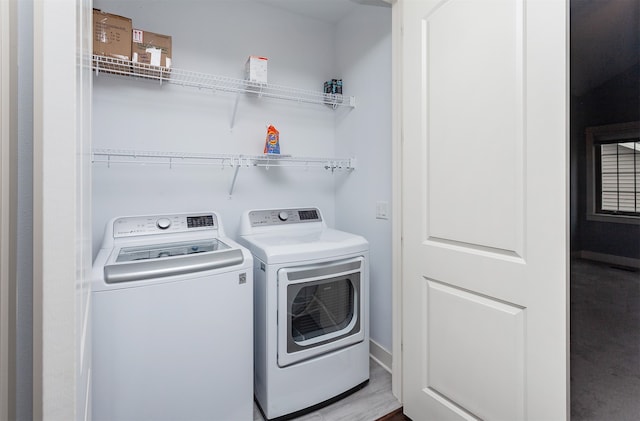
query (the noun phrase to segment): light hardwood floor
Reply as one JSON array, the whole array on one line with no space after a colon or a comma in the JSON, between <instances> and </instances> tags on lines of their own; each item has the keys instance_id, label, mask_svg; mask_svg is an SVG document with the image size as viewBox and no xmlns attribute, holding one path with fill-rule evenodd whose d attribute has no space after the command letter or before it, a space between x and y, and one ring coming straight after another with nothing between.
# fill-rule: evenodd
<instances>
[{"instance_id":1,"label":"light hardwood floor","mask_svg":"<svg viewBox=\"0 0 640 421\"><path fill-rule=\"evenodd\" d=\"M330 405L295 419L297 421L374 421L400 407L400 403L393 395L391 391L391 374L370 358L370 381L364 388ZM254 421L260 421L264 420L257 406L254 401Z\"/></svg>"}]
</instances>

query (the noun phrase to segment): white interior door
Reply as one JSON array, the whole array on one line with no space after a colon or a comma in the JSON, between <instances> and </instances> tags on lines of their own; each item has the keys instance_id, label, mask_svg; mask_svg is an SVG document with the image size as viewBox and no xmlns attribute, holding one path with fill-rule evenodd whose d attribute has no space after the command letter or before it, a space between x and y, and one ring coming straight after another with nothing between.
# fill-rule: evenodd
<instances>
[{"instance_id":1,"label":"white interior door","mask_svg":"<svg viewBox=\"0 0 640 421\"><path fill-rule=\"evenodd\" d=\"M405 413L415 421L459 419L507 420L560 420L568 417L567 210L567 6L565 0L408 0L401 2L403 29L403 122L403 393Z\"/></svg>"}]
</instances>

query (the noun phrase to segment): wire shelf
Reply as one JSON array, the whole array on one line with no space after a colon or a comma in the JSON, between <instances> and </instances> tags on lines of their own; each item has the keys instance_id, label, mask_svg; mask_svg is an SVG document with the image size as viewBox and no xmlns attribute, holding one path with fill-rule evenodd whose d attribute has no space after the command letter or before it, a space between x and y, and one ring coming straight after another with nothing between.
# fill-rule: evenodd
<instances>
[{"instance_id":1,"label":"wire shelf","mask_svg":"<svg viewBox=\"0 0 640 421\"><path fill-rule=\"evenodd\" d=\"M94 149L92 153L92 163L120 164L183 165L214 165L233 168L238 167L313 167L331 170L355 170L355 158L297 157L286 155L270 155L216 154L169 152L108 149Z\"/></svg>"},{"instance_id":2,"label":"wire shelf","mask_svg":"<svg viewBox=\"0 0 640 421\"><path fill-rule=\"evenodd\" d=\"M161 67L98 55L93 55L92 68L98 76L102 73L155 81L161 83L169 83L194 88L225 92L254 94L260 97L272 98L306 103L327 105L333 108L344 107L355 108L355 97L336 94L326 94L322 92L301 89L271 84L262 84L234 78L209 74L174 68Z\"/></svg>"},{"instance_id":3,"label":"wire shelf","mask_svg":"<svg viewBox=\"0 0 640 421\"><path fill-rule=\"evenodd\" d=\"M274 167L289 167L318 168L329 170L333 173L340 170L351 171L357 166L355 158L296 157L288 155L258 155L224 154L187 153L173 152L147 151L104 149L94 149L92 153L92 162L96 164L105 164L109 169L112 165L121 164L154 165L164 165L170 168L183 165L203 165L233 168L234 172L228 196L232 196L238 173L240 168L261 167L267 169Z\"/></svg>"}]
</instances>

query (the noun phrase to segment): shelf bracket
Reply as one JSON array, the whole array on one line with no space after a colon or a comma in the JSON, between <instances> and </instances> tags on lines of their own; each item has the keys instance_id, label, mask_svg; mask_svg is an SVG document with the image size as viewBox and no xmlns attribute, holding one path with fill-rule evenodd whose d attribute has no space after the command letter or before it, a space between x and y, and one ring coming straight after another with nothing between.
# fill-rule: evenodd
<instances>
[{"instance_id":1,"label":"shelf bracket","mask_svg":"<svg viewBox=\"0 0 640 421\"><path fill-rule=\"evenodd\" d=\"M233 129L235 124L235 120L240 97L240 93L239 91L236 95L236 97L234 105L232 112L231 120L230 125L230 129Z\"/></svg>"},{"instance_id":2,"label":"shelf bracket","mask_svg":"<svg viewBox=\"0 0 640 421\"><path fill-rule=\"evenodd\" d=\"M233 194L234 189L237 178L238 173L240 168L240 162L239 162L235 164L235 168L234 173L231 184L229 192L229 198L231 198Z\"/></svg>"}]
</instances>

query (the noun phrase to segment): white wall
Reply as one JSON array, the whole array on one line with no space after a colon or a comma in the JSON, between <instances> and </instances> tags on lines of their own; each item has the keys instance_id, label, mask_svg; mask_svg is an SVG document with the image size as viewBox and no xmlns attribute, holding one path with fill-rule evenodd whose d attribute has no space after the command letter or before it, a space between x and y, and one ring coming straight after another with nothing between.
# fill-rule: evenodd
<instances>
[{"instance_id":1,"label":"white wall","mask_svg":"<svg viewBox=\"0 0 640 421\"><path fill-rule=\"evenodd\" d=\"M18 227L17 248L17 336L16 368L17 372L16 387L16 416L18 420L32 420L32 375L33 353L32 346L33 308L32 304L33 284L33 260L32 256L33 244L33 204L33 173L32 159L33 155L33 0L28 0L18 2L18 65L19 69L18 80L18 117L18 219L20 223Z\"/></svg>"},{"instance_id":2,"label":"white wall","mask_svg":"<svg viewBox=\"0 0 640 421\"><path fill-rule=\"evenodd\" d=\"M178 68L241 78L247 55L268 56L268 82L305 89L322 90L323 81L333 78L343 78L345 94L356 96L357 108L332 110L327 107L253 98L242 94L233 130L229 124L236 95L220 93L215 94L169 85L159 85L101 75L94 79L93 104L94 147L188 152L261 154L268 123L279 128L282 153L296 156L357 157L359 167L352 173L332 173L321 170L247 168L240 171L233 196L228 195L233 170L204 167L167 167L93 165L94 254L102 241L104 225L109 218L122 215L190 211L212 209L220 212L227 234L236 235L241 212L252 207L319 206L330 226L364 235L371 242L371 338L387 349L391 349L391 220L375 220L375 201L391 203L391 8L363 6L336 25L245 0L215 1L178 1L170 2L95 0L94 6L109 12L131 17L135 27L173 36L173 65Z\"/></svg>"},{"instance_id":3,"label":"white wall","mask_svg":"<svg viewBox=\"0 0 640 421\"><path fill-rule=\"evenodd\" d=\"M361 8L341 21L336 28L336 59L338 70L349 93L357 97L358 107L347 116L339 116L336 123L336 154L347 156L356 156L358 160L358 169L341 183L336 183L336 228L364 235L370 242L370 281L371 285L370 306L371 339L390 352L392 348L392 309L391 294L392 288L391 265L391 220L376 219L376 202L388 202L389 215L391 219L391 139L391 8L369 6Z\"/></svg>"},{"instance_id":4,"label":"white wall","mask_svg":"<svg viewBox=\"0 0 640 421\"><path fill-rule=\"evenodd\" d=\"M84 106L81 100L79 54L79 15L84 11L79 0L60 0L53 2L33 2L33 94L33 245L33 419L75 419L77 398L76 377L78 362L76 347L80 339L75 325L79 315L76 310L78 289L83 287L83 276L90 260L81 261L83 241L88 233L82 231L81 222L87 215L82 214L87 210L77 193L84 178L78 171L82 168L80 144L89 142L89 137L82 136L79 107ZM85 66L85 72L91 71ZM90 0L83 0L88 5Z\"/></svg>"},{"instance_id":5,"label":"white wall","mask_svg":"<svg viewBox=\"0 0 640 421\"><path fill-rule=\"evenodd\" d=\"M18 93L17 34L17 2L13 0L0 2L0 419L12 419L16 417L16 296L17 203L17 174L18 124L17 107Z\"/></svg>"},{"instance_id":6,"label":"white wall","mask_svg":"<svg viewBox=\"0 0 640 421\"><path fill-rule=\"evenodd\" d=\"M92 126L91 122L92 110L92 86L93 74L89 65L93 51L92 12L92 0L75 0L77 5L76 30L78 38L77 48L79 53L78 71L76 75L76 87L77 91L76 102L76 148L77 152L76 165L76 242L77 246L76 255L76 325L75 329L76 341L76 420L91 420L92 330L92 265L93 261L92 246L92 182L91 148Z\"/></svg>"},{"instance_id":7,"label":"white wall","mask_svg":"<svg viewBox=\"0 0 640 421\"><path fill-rule=\"evenodd\" d=\"M281 153L297 156L334 156L334 111L326 107L241 96L234 128L229 127L236 96L232 94L205 92L173 85L159 85L132 80L117 79L102 75L94 79L93 111L94 147L188 152L261 154L263 150L267 124L273 124L280 132ZM333 32L330 25L316 20L289 16L286 12L262 5L235 0L208 2L95 1L94 7L133 18L134 26L173 36L173 67L240 78L248 55L261 55L269 58L269 82L306 89L322 90L323 81L334 76ZM94 164L94 253L100 244L105 223L111 217L133 214L147 214L212 209L220 212L228 235L236 235L241 211L256 207L320 206L330 226L334 224L334 176L323 170L249 168L240 170L233 196L227 195L234 170L209 167L183 167L171 169L165 167L121 166L109 168Z\"/></svg>"}]
</instances>

